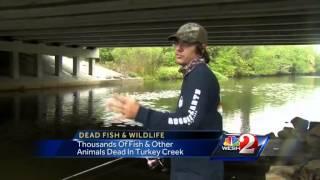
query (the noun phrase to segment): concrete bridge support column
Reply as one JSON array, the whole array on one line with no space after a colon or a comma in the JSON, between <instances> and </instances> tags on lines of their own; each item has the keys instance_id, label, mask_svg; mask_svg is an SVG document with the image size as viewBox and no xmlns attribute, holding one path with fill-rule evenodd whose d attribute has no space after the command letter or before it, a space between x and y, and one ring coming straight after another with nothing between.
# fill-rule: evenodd
<instances>
[{"instance_id":1,"label":"concrete bridge support column","mask_svg":"<svg viewBox=\"0 0 320 180\"><path fill-rule=\"evenodd\" d=\"M64 57L60 55L56 55L55 58L55 76L59 76L57 77L61 76L62 72L62 57Z\"/></svg>"},{"instance_id":2,"label":"concrete bridge support column","mask_svg":"<svg viewBox=\"0 0 320 180\"><path fill-rule=\"evenodd\" d=\"M95 59L93 58L89 58L88 69L89 72L87 73L92 76L94 72L94 69L93 68L95 63Z\"/></svg>"},{"instance_id":3,"label":"concrete bridge support column","mask_svg":"<svg viewBox=\"0 0 320 180\"><path fill-rule=\"evenodd\" d=\"M60 77L63 73L63 68L62 60L63 56L70 57L74 57L73 74L74 76L78 76L80 72L79 64L80 58L89 59L88 75L94 75L94 64L96 59L99 59L99 49L94 47L87 49L80 47L74 48L76 47L61 46L51 45L39 43L31 43L20 41L4 41L0 40L0 50L10 52L11 56L6 57L11 59L10 64L10 70L6 68L6 73L14 79L19 79L21 76L21 71L24 74L30 74L35 75L38 77L42 77L44 74L43 68L44 63L40 61L43 60L43 55L55 55L55 62L54 75ZM35 62L29 65L34 65L32 68L32 72L30 72L29 67L19 67L20 62L21 54L28 54L24 56L29 60L27 61L34 59L29 55L36 55Z\"/></svg>"},{"instance_id":4,"label":"concrete bridge support column","mask_svg":"<svg viewBox=\"0 0 320 180\"><path fill-rule=\"evenodd\" d=\"M73 76L78 77L80 68L80 61L79 57L75 56L73 58Z\"/></svg>"},{"instance_id":5,"label":"concrete bridge support column","mask_svg":"<svg viewBox=\"0 0 320 180\"><path fill-rule=\"evenodd\" d=\"M20 70L19 57L19 53L15 51L13 51L11 55L11 68L10 66L11 73L11 77L14 79L19 79L20 75Z\"/></svg>"}]
</instances>

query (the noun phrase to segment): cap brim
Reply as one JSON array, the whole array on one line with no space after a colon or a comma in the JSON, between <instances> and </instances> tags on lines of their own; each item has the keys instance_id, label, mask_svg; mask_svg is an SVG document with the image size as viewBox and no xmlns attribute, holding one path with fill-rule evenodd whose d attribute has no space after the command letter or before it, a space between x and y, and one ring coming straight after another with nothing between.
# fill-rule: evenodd
<instances>
[{"instance_id":1,"label":"cap brim","mask_svg":"<svg viewBox=\"0 0 320 180\"><path fill-rule=\"evenodd\" d=\"M177 34L173 34L168 37L168 41L175 41L179 39L177 36Z\"/></svg>"},{"instance_id":2,"label":"cap brim","mask_svg":"<svg viewBox=\"0 0 320 180\"><path fill-rule=\"evenodd\" d=\"M168 41L180 41L180 40L185 42L194 43L198 41L192 41L184 39L183 36L179 36L178 34L172 34L174 35L170 35L168 38Z\"/></svg>"}]
</instances>

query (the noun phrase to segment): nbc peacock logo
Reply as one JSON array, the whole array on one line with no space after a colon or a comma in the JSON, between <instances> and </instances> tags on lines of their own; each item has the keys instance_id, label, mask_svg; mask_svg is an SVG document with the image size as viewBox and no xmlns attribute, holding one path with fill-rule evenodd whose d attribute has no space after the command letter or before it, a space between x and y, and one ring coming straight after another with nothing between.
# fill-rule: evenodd
<instances>
[{"instance_id":1,"label":"nbc peacock logo","mask_svg":"<svg viewBox=\"0 0 320 180\"><path fill-rule=\"evenodd\" d=\"M240 145L239 138L235 137L237 136L230 135L226 137L223 144L222 149L222 150L229 151L235 151L240 149Z\"/></svg>"}]
</instances>

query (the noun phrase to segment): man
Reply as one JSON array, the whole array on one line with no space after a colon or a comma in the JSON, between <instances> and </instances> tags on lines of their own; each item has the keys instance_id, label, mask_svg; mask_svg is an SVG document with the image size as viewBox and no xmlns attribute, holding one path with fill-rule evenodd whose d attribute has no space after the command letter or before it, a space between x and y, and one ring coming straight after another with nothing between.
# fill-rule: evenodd
<instances>
[{"instance_id":1,"label":"man","mask_svg":"<svg viewBox=\"0 0 320 180\"><path fill-rule=\"evenodd\" d=\"M179 71L183 74L183 82L176 112L162 112L153 110L140 105L135 99L125 96L116 96L109 101L108 106L111 110L122 114L123 118L135 119L137 121L143 123L144 127L150 130L222 130L222 117L217 111L220 100L220 88L216 77L207 65L210 59L206 50L208 37L206 29L197 23L188 23L181 26L175 34L169 36L168 40L173 41L176 55L176 61L181 67ZM180 158L178 159L171 159L171 180L187 180L191 179L204 180L223 179L223 162L219 161L213 161L208 158Z\"/></svg>"}]
</instances>

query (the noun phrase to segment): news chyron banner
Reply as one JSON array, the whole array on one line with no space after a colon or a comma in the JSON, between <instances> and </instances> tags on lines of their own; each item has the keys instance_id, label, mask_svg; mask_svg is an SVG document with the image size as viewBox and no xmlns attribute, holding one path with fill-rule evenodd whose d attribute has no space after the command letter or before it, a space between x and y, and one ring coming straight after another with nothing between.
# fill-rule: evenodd
<instances>
[{"instance_id":1,"label":"news chyron banner","mask_svg":"<svg viewBox=\"0 0 320 180\"><path fill-rule=\"evenodd\" d=\"M93 130L81 130L76 133L73 139L65 140L60 139L52 140L43 140L36 142L36 150L35 155L39 157L48 158L120 158L168 158L209 157L213 159L237 161L246 160L257 160L269 140L269 136L265 136L250 134L223 134L222 132L208 131L121 131Z\"/></svg>"}]
</instances>

